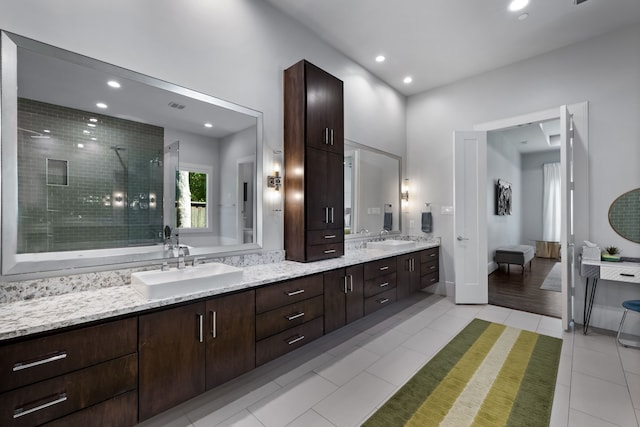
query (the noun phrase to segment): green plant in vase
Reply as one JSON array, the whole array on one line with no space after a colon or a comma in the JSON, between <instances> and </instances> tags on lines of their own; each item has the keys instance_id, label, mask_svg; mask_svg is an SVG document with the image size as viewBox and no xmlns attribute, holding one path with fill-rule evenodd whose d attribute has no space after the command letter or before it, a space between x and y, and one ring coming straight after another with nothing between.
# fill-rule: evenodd
<instances>
[{"instance_id":1,"label":"green plant in vase","mask_svg":"<svg viewBox=\"0 0 640 427\"><path fill-rule=\"evenodd\" d=\"M607 246L601 255L601 259L604 261L619 261L621 260L620 255L620 251L617 247L613 246Z\"/></svg>"}]
</instances>

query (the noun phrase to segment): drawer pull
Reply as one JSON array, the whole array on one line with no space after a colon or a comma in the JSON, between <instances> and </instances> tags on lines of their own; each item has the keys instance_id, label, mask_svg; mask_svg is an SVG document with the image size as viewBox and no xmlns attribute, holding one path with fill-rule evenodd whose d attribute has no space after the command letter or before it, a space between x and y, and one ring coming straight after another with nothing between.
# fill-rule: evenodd
<instances>
[{"instance_id":1,"label":"drawer pull","mask_svg":"<svg viewBox=\"0 0 640 427\"><path fill-rule=\"evenodd\" d=\"M431 270L435 270L437 268L435 266L431 266L430 268Z\"/></svg>"},{"instance_id":2,"label":"drawer pull","mask_svg":"<svg viewBox=\"0 0 640 427\"><path fill-rule=\"evenodd\" d=\"M436 282L436 280L437 279L433 278L429 281L432 282Z\"/></svg>"},{"instance_id":3,"label":"drawer pull","mask_svg":"<svg viewBox=\"0 0 640 427\"><path fill-rule=\"evenodd\" d=\"M382 271L388 270L390 268L387 266L382 266L384 267L380 267L379 270Z\"/></svg>"},{"instance_id":4,"label":"drawer pull","mask_svg":"<svg viewBox=\"0 0 640 427\"><path fill-rule=\"evenodd\" d=\"M60 352L59 354L43 359L36 361L28 363L19 362L14 365L13 370L14 372L30 368L59 360L65 359L67 356L67 352Z\"/></svg>"},{"instance_id":5,"label":"drawer pull","mask_svg":"<svg viewBox=\"0 0 640 427\"><path fill-rule=\"evenodd\" d=\"M381 284L378 286L382 288L383 287L389 286L390 283L389 282L385 282Z\"/></svg>"},{"instance_id":6,"label":"drawer pull","mask_svg":"<svg viewBox=\"0 0 640 427\"><path fill-rule=\"evenodd\" d=\"M389 302L389 299L387 298L382 299L378 300L378 301L380 304L384 304Z\"/></svg>"},{"instance_id":7,"label":"drawer pull","mask_svg":"<svg viewBox=\"0 0 640 427\"><path fill-rule=\"evenodd\" d=\"M288 297L289 296L293 296L301 294L305 292L305 290L303 289L298 289L300 290L292 291L287 292Z\"/></svg>"},{"instance_id":8,"label":"drawer pull","mask_svg":"<svg viewBox=\"0 0 640 427\"><path fill-rule=\"evenodd\" d=\"M305 336L303 335L301 335L297 337L288 341L288 345L292 345L296 343L305 339Z\"/></svg>"},{"instance_id":9,"label":"drawer pull","mask_svg":"<svg viewBox=\"0 0 640 427\"><path fill-rule=\"evenodd\" d=\"M435 257L436 255L437 254L433 253L428 256L432 257Z\"/></svg>"},{"instance_id":10,"label":"drawer pull","mask_svg":"<svg viewBox=\"0 0 640 427\"><path fill-rule=\"evenodd\" d=\"M290 321L291 321L304 316L306 314L303 312L299 312L299 313L287 316L285 317Z\"/></svg>"},{"instance_id":11,"label":"drawer pull","mask_svg":"<svg viewBox=\"0 0 640 427\"><path fill-rule=\"evenodd\" d=\"M19 408L14 410L13 418L15 419L49 407L63 402L67 400L67 396L66 393L61 393L57 395L54 395L55 399L29 409Z\"/></svg>"},{"instance_id":12,"label":"drawer pull","mask_svg":"<svg viewBox=\"0 0 640 427\"><path fill-rule=\"evenodd\" d=\"M335 233L334 235L325 235L324 238L327 239L332 239L336 238L336 237Z\"/></svg>"},{"instance_id":13,"label":"drawer pull","mask_svg":"<svg viewBox=\"0 0 640 427\"><path fill-rule=\"evenodd\" d=\"M336 252L336 249L330 249L328 250L324 250L324 252L325 254L334 253Z\"/></svg>"},{"instance_id":14,"label":"drawer pull","mask_svg":"<svg viewBox=\"0 0 640 427\"><path fill-rule=\"evenodd\" d=\"M620 276L629 277L635 277L635 274L624 273L620 273Z\"/></svg>"},{"instance_id":15,"label":"drawer pull","mask_svg":"<svg viewBox=\"0 0 640 427\"><path fill-rule=\"evenodd\" d=\"M212 329L211 334L212 332L212 338L217 338L217 312L213 310L211 311L212 319Z\"/></svg>"}]
</instances>

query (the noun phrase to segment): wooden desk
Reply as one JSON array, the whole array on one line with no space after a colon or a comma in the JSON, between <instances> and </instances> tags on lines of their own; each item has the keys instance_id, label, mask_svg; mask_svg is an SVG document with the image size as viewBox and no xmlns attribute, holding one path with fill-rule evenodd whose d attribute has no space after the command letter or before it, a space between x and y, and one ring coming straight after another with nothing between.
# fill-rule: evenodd
<instances>
[{"instance_id":1,"label":"wooden desk","mask_svg":"<svg viewBox=\"0 0 640 427\"><path fill-rule=\"evenodd\" d=\"M588 330L593 304L599 279L635 283L640 283L640 263L627 261L615 262L610 262L595 260L587 260L581 259L581 276L586 278L583 318L583 332L586 336ZM589 291L589 279L591 279L591 291Z\"/></svg>"}]
</instances>

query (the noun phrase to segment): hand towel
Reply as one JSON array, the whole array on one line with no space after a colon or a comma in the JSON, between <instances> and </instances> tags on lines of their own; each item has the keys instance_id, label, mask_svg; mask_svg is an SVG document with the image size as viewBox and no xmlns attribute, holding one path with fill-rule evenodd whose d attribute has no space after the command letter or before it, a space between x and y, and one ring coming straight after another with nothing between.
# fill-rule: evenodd
<instances>
[{"instance_id":1,"label":"hand towel","mask_svg":"<svg viewBox=\"0 0 640 427\"><path fill-rule=\"evenodd\" d=\"M432 233L432 213L430 212L423 212L421 215L421 228L424 233Z\"/></svg>"},{"instance_id":2,"label":"hand towel","mask_svg":"<svg viewBox=\"0 0 640 427\"><path fill-rule=\"evenodd\" d=\"M392 229L392 213L390 212L386 212L384 213L383 228L384 230L391 231Z\"/></svg>"}]
</instances>

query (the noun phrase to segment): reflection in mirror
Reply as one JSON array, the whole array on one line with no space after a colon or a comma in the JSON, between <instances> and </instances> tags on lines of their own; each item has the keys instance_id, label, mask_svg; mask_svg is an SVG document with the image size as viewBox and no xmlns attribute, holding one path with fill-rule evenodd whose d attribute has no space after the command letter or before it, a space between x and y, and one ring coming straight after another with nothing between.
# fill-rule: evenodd
<instances>
[{"instance_id":1,"label":"reflection in mirror","mask_svg":"<svg viewBox=\"0 0 640 427\"><path fill-rule=\"evenodd\" d=\"M261 176L262 114L253 110L22 37L2 32L2 240L2 272L3 276L157 260L164 256L165 226L170 226L173 241L191 246L191 256L259 248L261 243L261 186L257 182Z\"/></svg>"},{"instance_id":2,"label":"reflection in mirror","mask_svg":"<svg viewBox=\"0 0 640 427\"><path fill-rule=\"evenodd\" d=\"M627 192L618 197L610 206L608 215L611 226L619 235L628 240L638 243L640 243L640 188L638 188Z\"/></svg>"},{"instance_id":3,"label":"reflection in mirror","mask_svg":"<svg viewBox=\"0 0 640 427\"><path fill-rule=\"evenodd\" d=\"M401 157L345 139L344 167L345 229L345 235L354 235L368 233L379 233L384 230L399 234L401 227L400 194Z\"/></svg>"}]
</instances>

